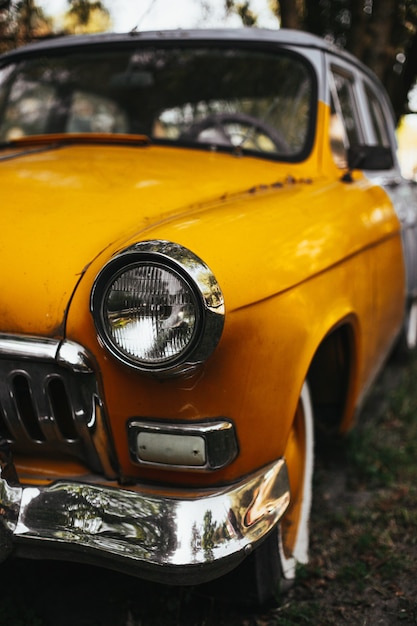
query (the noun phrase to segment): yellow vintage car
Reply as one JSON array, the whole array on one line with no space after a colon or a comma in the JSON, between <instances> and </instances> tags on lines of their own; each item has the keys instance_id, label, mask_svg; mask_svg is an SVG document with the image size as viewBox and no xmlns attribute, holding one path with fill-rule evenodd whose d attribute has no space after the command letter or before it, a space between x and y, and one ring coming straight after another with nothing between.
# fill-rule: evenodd
<instances>
[{"instance_id":1,"label":"yellow vintage car","mask_svg":"<svg viewBox=\"0 0 417 626\"><path fill-rule=\"evenodd\" d=\"M0 236L0 561L12 556L69 559L106 566L150 580L192 585L238 573L254 603L268 603L295 575L296 564L307 562L315 438L327 439L350 428L368 389L396 342L413 349L417 340L417 263L416 196L412 184L402 178L397 161L393 117L382 86L359 62L316 37L301 32L248 30L154 32L57 38L18 49L0 57L0 185L2 193L2 226Z\"/></svg>"}]
</instances>

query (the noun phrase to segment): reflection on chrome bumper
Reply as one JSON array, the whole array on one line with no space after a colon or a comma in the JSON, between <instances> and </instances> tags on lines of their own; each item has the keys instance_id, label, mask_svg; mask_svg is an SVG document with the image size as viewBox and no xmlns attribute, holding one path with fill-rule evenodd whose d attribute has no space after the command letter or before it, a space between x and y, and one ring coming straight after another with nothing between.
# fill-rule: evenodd
<instances>
[{"instance_id":1,"label":"reflection on chrome bumper","mask_svg":"<svg viewBox=\"0 0 417 626\"><path fill-rule=\"evenodd\" d=\"M5 559L12 550L16 549L18 554L36 556L42 558L54 556L104 565L156 581L180 584L198 583L219 576L239 563L268 532L284 513L289 503L289 486L285 461L279 460L237 484L213 491L200 492L194 499L189 491L183 496L174 495L170 497L98 485L61 481L45 487L23 487L16 484L10 459L0 449L0 560Z\"/></svg>"}]
</instances>

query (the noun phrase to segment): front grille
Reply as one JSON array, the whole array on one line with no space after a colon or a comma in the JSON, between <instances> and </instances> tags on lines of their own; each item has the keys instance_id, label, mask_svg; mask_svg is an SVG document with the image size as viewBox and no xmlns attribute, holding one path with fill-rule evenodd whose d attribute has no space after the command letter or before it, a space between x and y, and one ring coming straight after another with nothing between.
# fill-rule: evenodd
<instances>
[{"instance_id":1,"label":"front grille","mask_svg":"<svg viewBox=\"0 0 417 626\"><path fill-rule=\"evenodd\" d=\"M101 463L94 445L93 437L97 425L95 421L97 407L100 403L95 376L92 371L74 371L70 367L61 365L56 361L33 360L14 358L9 360L3 353L0 359L0 435L10 442L13 452L25 455L44 455L56 458L71 457L79 459L95 471L101 471Z\"/></svg>"}]
</instances>

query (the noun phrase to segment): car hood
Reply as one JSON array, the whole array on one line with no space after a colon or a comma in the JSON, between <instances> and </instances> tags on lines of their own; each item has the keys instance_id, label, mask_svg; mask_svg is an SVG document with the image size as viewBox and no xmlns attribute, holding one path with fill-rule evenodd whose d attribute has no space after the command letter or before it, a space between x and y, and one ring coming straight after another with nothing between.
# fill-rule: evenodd
<instances>
[{"instance_id":1,"label":"car hood","mask_svg":"<svg viewBox=\"0 0 417 626\"><path fill-rule=\"evenodd\" d=\"M170 240L189 248L210 266L224 292L229 311L271 296L298 283L398 230L398 221L385 193L363 178L358 186L316 176L313 181L308 171L309 164L281 164L266 160L200 151L156 146L138 147L118 146L71 145L53 149L41 149L0 160L0 183L4 197L0 241L0 254L3 270L0 275L0 331L59 337L63 336L67 310L79 281L84 277L81 293L88 294L97 273L112 254L137 241L156 238ZM351 206L361 206L366 193L375 195L371 204L377 208L371 215L365 210L353 212ZM88 316L86 300L83 295L81 309Z\"/></svg>"},{"instance_id":2,"label":"car hood","mask_svg":"<svg viewBox=\"0 0 417 626\"><path fill-rule=\"evenodd\" d=\"M3 197L0 242L0 256L3 270L0 275L0 331L59 337L63 335L66 311L77 283L93 260L133 238L147 238L147 232L175 219L185 224L189 215L203 206L221 201L262 184L273 184L279 176L276 163L249 158L154 146L140 147L95 145L64 145L56 148L48 145L0 153L0 183Z\"/></svg>"}]
</instances>

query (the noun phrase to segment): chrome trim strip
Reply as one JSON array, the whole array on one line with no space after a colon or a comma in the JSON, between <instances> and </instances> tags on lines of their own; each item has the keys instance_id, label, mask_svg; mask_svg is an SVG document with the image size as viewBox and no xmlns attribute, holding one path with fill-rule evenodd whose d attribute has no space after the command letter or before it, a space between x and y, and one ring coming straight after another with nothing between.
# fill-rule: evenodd
<instances>
[{"instance_id":1,"label":"chrome trim strip","mask_svg":"<svg viewBox=\"0 0 417 626\"><path fill-rule=\"evenodd\" d=\"M89 356L84 347L74 342L66 340L62 340L26 335L14 335L0 334L0 358L5 357L9 359L33 359L47 361L55 361L75 372L81 372L92 373L93 371Z\"/></svg>"},{"instance_id":2,"label":"chrome trim strip","mask_svg":"<svg viewBox=\"0 0 417 626\"><path fill-rule=\"evenodd\" d=\"M59 481L47 487L15 487L10 485L0 470L0 560L9 554L11 541L19 553L45 558L49 552L100 565L106 562L110 567L156 581L170 582L174 573L176 584L194 584L212 579L231 569L240 562L273 527L283 515L290 501L288 476L285 461L280 459L236 484L214 490L178 492L171 495L163 496L148 492L66 481Z\"/></svg>"},{"instance_id":3,"label":"chrome trim strip","mask_svg":"<svg viewBox=\"0 0 417 626\"><path fill-rule=\"evenodd\" d=\"M22 496L23 490L18 484L18 480L12 460L10 447L6 440L0 437L0 564L11 552L13 547L12 542L12 534L16 528Z\"/></svg>"},{"instance_id":4,"label":"chrome trim strip","mask_svg":"<svg viewBox=\"0 0 417 626\"><path fill-rule=\"evenodd\" d=\"M60 341L55 339L43 338L38 337L0 334L0 357L4 356L8 358L27 359L37 359L49 361L55 360Z\"/></svg>"},{"instance_id":5,"label":"chrome trim strip","mask_svg":"<svg viewBox=\"0 0 417 626\"><path fill-rule=\"evenodd\" d=\"M60 364L70 369L75 372L84 373L91 373L94 371L88 353L83 347L76 343L71 341L65 340L60 343L56 356L56 361Z\"/></svg>"},{"instance_id":6,"label":"chrome trim strip","mask_svg":"<svg viewBox=\"0 0 417 626\"><path fill-rule=\"evenodd\" d=\"M64 454L81 460L95 472L104 472L107 479L115 477L115 456L105 417L105 410L93 364L92 358L84 347L72 341L25 335L0 334L0 422L3 436L12 443L15 453L36 454L41 453L59 455ZM16 382L23 383L23 406L19 401L19 394L16 390Z\"/></svg>"}]
</instances>

